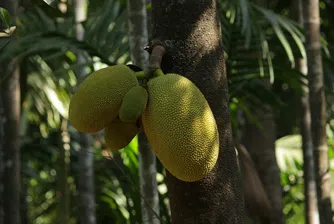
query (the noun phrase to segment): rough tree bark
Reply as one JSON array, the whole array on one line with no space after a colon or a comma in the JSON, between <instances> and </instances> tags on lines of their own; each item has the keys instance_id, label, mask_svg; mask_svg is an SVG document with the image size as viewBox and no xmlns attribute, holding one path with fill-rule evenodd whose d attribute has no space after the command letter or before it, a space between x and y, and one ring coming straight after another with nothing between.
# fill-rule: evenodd
<instances>
[{"instance_id":1,"label":"rough tree bark","mask_svg":"<svg viewBox=\"0 0 334 224\"><path fill-rule=\"evenodd\" d=\"M0 144L2 149L3 156L2 160L3 164L3 215L3 223L8 224L20 224L20 188L21 184L20 161L20 141L19 132L20 110L20 80L19 67L14 63L10 63L13 61L8 61L0 63L0 100L1 104L0 113L0 127L2 135ZM17 14L18 4L18 0L5 0L0 2L0 6L8 10L14 22ZM15 33L12 38L14 40Z\"/></svg>"},{"instance_id":2,"label":"rough tree bark","mask_svg":"<svg viewBox=\"0 0 334 224\"><path fill-rule=\"evenodd\" d=\"M141 203L142 215L142 222L150 224L160 224L159 216L159 198L156 179L156 159L155 155L151 149L144 131L138 134L139 152L139 162L140 186L140 190L142 197ZM148 42L147 24L146 1L144 0L129 0L128 3L129 27L129 37L131 57L132 63L144 69L147 67L148 55L144 50L144 48Z\"/></svg>"},{"instance_id":3,"label":"rough tree bark","mask_svg":"<svg viewBox=\"0 0 334 224\"><path fill-rule=\"evenodd\" d=\"M326 109L324 87L324 81L320 37L319 0L303 0L303 8L306 49L307 54L308 74L309 97L311 113L311 127L312 137L315 153L316 176L318 192L318 203L320 215L320 223L332 223L332 215L330 195L331 191L331 186L330 182L331 176L329 170L329 164L327 140L326 129Z\"/></svg>"},{"instance_id":4,"label":"rough tree bark","mask_svg":"<svg viewBox=\"0 0 334 224\"><path fill-rule=\"evenodd\" d=\"M162 62L162 68L165 73L173 72L183 75L193 81L206 97L213 112L217 122L220 139L220 151L218 160L214 169L202 180L195 182L182 182L167 172L167 183L171 209L172 223L180 224L195 223L230 224L242 223L244 216L244 203L240 175L232 138L229 110L228 90L221 36L221 29L218 11L218 2L214 0L152 0L153 38L162 40L168 45L167 52Z\"/></svg>"},{"instance_id":5,"label":"rough tree bark","mask_svg":"<svg viewBox=\"0 0 334 224\"><path fill-rule=\"evenodd\" d=\"M81 224L96 224L95 206L96 207L95 199L94 182L94 154L91 150L91 146L92 140L90 135L83 133L79 133L80 139L80 144L81 148L79 154L79 164L80 168L79 172L78 189L80 196L79 205L79 209L78 218ZM82 41L84 38L85 31L82 22L86 21L87 0L74 0L75 13L76 31L76 36L77 40ZM84 65L79 67L76 72L77 80L82 81L86 74ZM80 64L84 64L86 60L82 52L77 52L77 62Z\"/></svg>"},{"instance_id":6,"label":"rough tree bark","mask_svg":"<svg viewBox=\"0 0 334 224\"><path fill-rule=\"evenodd\" d=\"M305 205L305 223L310 224L318 224L320 220L319 219L319 215L317 195L316 183L313 146L311 130L311 116L309 98L309 90L308 86L303 86L303 92L301 96L300 101L302 112L302 117L300 125L301 129L303 156L304 166L303 164L304 178L304 183ZM302 27L304 22L302 0L294 0L292 6L292 16ZM302 73L306 75L307 73L307 63L305 58L299 58L296 62L297 69ZM309 83L305 77L305 83Z\"/></svg>"}]
</instances>

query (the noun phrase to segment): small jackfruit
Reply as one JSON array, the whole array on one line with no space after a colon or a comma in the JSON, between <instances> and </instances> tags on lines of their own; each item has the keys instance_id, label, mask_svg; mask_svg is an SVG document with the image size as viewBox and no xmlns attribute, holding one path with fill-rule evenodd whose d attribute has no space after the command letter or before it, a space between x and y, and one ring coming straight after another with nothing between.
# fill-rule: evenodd
<instances>
[{"instance_id":1,"label":"small jackfruit","mask_svg":"<svg viewBox=\"0 0 334 224\"><path fill-rule=\"evenodd\" d=\"M135 86L130 89L126 94L123 99L119 112L119 117L122 121L127 122L136 122L143 113L146 107L148 99L148 93L146 89L144 87L140 86Z\"/></svg>"},{"instance_id":2,"label":"small jackfruit","mask_svg":"<svg viewBox=\"0 0 334 224\"><path fill-rule=\"evenodd\" d=\"M106 126L104 130L104 137L106 145L109 149L113 150L117 150L121 149L125 147L129 144L139 131L139 129L135 123L126 122L122 122L119 118L116 118L116 119Z\"/></svg>"},{"instance_id":3,"label":"small jackfruit","mask_svg":"<svg viewBox=\"0 0 334 224\"><path fill-rule=\"evenodd\" d=\"M126 93L133 87L138 85L138 81L133 71L127 65L117 65L115 66L111 66L98 70L90 75L79 85L77 90L71 100L69 110L69 119L72 123L73 127L82 132L91 133L101 130L109 123L117 117L123 99Z\"/></svg>"},{"instance_id":4,"label":"small jackfruit","mask_svg":"<svg viewBox=\"0 0 334 224\"><path fill-rule=\"evenodd\" d=\"M219 137L215 119L209 105L201 91L188 79L182 76L175 74L168 74L151 79L148 83L149 100L145 111L142 116L142 121L144 129L153 150L161 162L170 173L177 178L183 181L191 182L200 180L206 176L212 169L215 165L218 157L219 149Z\"/></svg>"}]
</instances>

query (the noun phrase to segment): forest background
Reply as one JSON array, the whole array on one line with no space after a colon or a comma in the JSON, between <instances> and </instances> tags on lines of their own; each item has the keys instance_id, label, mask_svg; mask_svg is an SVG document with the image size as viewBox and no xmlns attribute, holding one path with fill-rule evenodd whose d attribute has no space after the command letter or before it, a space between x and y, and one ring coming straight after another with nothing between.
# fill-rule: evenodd
<instances>
[{"instance_id":1,"label":"forest background","mask_svg":"<svg viewBox=\"0 0 334 224\"><path fill-rule=\"evenodd\" d=\"M111 151L106 148L102 132L91 135L84 135L76 131L67 120L68 108L71 96L82 79L94 71L110 65L132 63L131 52L131 13L136 13L126 0L30 0L7 0L0 4L0 19L2 31L0 35L0 89L0 224L5 223L6 211L10 211L22 224L75 223L113 223L118 224L131 223L144 223L144 216L143 193L140 183L143 181L140 162L138 136L125 148L119 151ZM274 208L281 223L305 223L306 218L318 212L306 209L309 198L305 196L305 164L315 157L303 157L303 142L307 141L302 135L302 126L305 109L303 99L307 78L305 74L305 59L308 53L303 21L309 18L300 19L303 1L220 0L219 14L222 28L222 42L225 53L229 92L230 117L235 141L241 143L250 154L265 191ZM321 55L326 109L325 121L327 150L323 163L328 166L331 186L334 185L334 0L320 0L315 10L320 10ZM149 223L170 223L170 209L165 170L159 161L151 158L156 164L156 186L147 197L158 196L157 204L151 209L158 219ZM147 30L146 39L151 37L151 15L152 5L150 1L140 1L144 5ZM18 129L4 125L7 118L15 117L15 112L19 111ZM246 210L249 217L255 220L262 219L261 215L253 213L245 196ZM16 80L19 84L13 89L7 88L6 80ZM12 116L8 116L6 107L13 108ZM329 196L334 200L334 191L332 186ZM9 148L5 139L14 142ZM6 169L9 163L14 164L12 169ZM309 69L320 64L308 64ZM315 162L315 173L320 172ZM5 224L18 224L13 221ZM321 181L316 179L318 187ZM16 144L15 137L20 139Z\"/></svg>"}]
</instances>

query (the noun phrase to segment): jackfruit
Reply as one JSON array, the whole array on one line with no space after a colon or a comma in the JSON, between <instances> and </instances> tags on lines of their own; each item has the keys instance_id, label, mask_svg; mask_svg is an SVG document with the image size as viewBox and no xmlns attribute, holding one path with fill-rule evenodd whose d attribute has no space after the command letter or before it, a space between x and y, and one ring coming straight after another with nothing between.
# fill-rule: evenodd
<instances>
[{"instance_id":1,"label":"jackfruit","mask_svg":"<svg viewBox=\"0 0 334 224\"><path fill-rule=\"evenodd\" d=\"M215 119L209 105L201 91L188 79L182 76L175 74L167 74L151 79L148 83L149 100L145 111L142 116L143 128L154 151L161 162L170 173L177 178L183 181L191 182L201 180L212 170L216 163L219 151L219 137Z\"/></svg>"},{"instance_id":2,"label":"jackfruit","mask_svg":"<svg viewBox=\"0 0 334 224\"><path fill-rule=\"evenodd\" d=\"M139 129L135 123L126 122L122 122L119 118L116 118L116 119L106 126L104 130L104 137L106 145L109 149L113 150L117 150L121 149L125 147L129 144L139 131Z\"/></svg>"},{"instance_id":3,"label":"jackfruit","mask_svg":"<svg viewBox=\"0 0 334 224\"><path fill-rule=\"evenodd\" d=\"M119 118L124 122L136 122L143 113L146 107L148 99L148 93L146 89L144 87L140 86L135 86L130 89L126 94L123 99L119 112Z\"/></svg>"},{"instance_id":4,"label":"jackfruit","mask_svg":"<svg viewBox=\"0 0 334 224\"><path fill-rule=\"evenodd\" d=\"M138 85L138 81L133 71L127 65L118 65L114 66L110 66L99 70L90 75L79 85L77 90L71 100L69 110L69 120L71 121L74 128L81 132L92 133L101 130L109 123L118 116L118 113L123 99L126 93L133 87Z\"/></svg>"}]
</instances>

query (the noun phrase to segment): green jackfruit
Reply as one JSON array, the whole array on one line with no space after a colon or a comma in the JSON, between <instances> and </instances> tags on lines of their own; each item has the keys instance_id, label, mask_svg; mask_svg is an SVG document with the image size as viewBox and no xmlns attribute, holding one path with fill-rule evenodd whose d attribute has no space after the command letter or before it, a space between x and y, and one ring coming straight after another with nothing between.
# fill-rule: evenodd
<instances>
[{"instance_id":1,"label":"green jackfruit","mask_svg":"<svg viewBox=\"0 0 334 224\"><path fill-rule=\"evenodd\" d=\"M129 144L139 131L139 129L135 123L126 122L122 122L119 118L114 119L110 124L108 124L104 130L104 136L105 142L108 148L112 150L117 150L121 149L125 147Z\"/></svg>"},{"instance_id":2,"label":"green jackfruit","mask_svg":"<svg viewBox=\"0 0 334 224\"><path fill-rule=\"evenodd\" d=\"M133 87L128 91L123 99L120 109L119 113L119 117L122 121L127 122L136 122L143 113L146 107L148 99L148 93L146 89L140 86L137 86Z\"/></svg>"},{"instance_id":3,"label":"green jackfruit","mask_svg":"<svg viewBox=\"0 0 334 224\"><path fill-rule=\"evenodd\" d=\"M81 132L92 133L101 130L109 123L117 117L123 99L127 92L133 87L138 85L138 81L133 71L127 65L117 65L104 68L97 71L88 76L79 86L71 100L69 110L69 120L71 121L74 128Z\"/></svg>"},{"instance_id":4,"label":"green jackfruit","mask_svg":"<svg viewBox=\"0 0 334 224\"><path fill-rule=\"evenodd\" d=\"M149 99L147 107L142 116L142 121L144 129L153 150L161 162L170 173L180 180L190 182L197 181L203 178L212 170L216 163L219 151L219 137L215 119L209 105L201 91L188 79L182 76L175 74L167 74L151 79L148 83L148 87Z\"/></svg>"}]
</instances>

